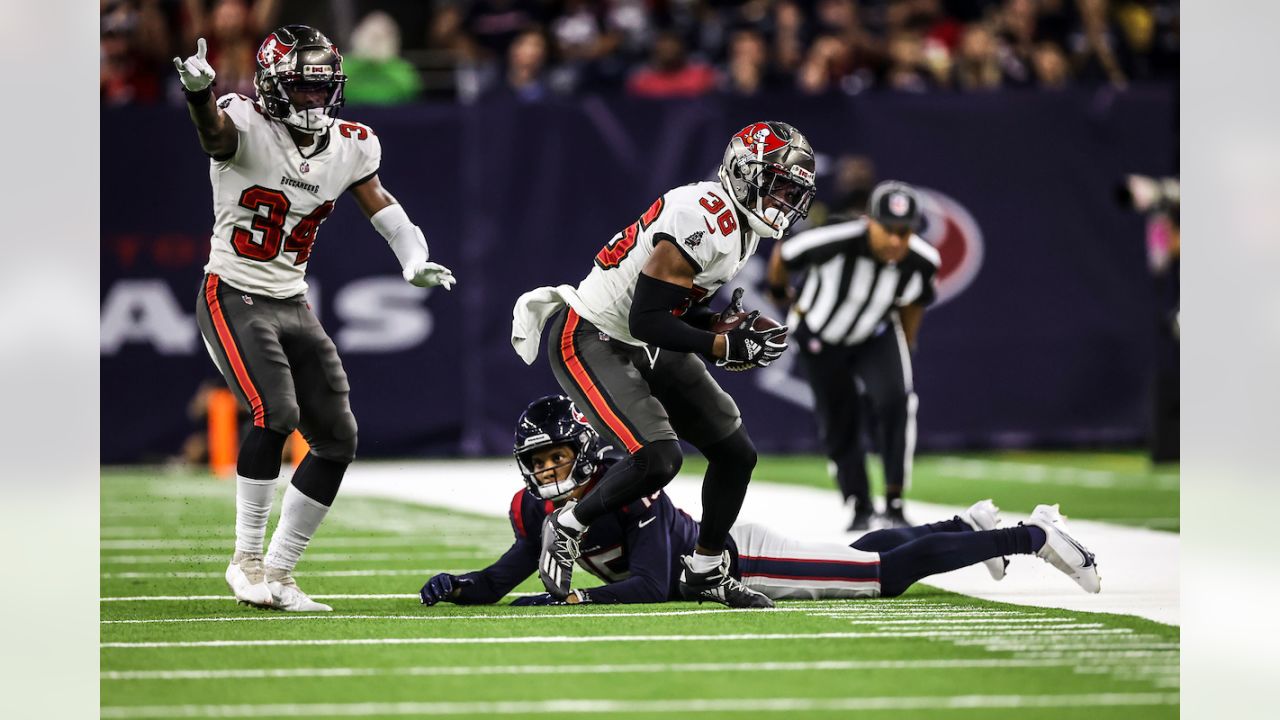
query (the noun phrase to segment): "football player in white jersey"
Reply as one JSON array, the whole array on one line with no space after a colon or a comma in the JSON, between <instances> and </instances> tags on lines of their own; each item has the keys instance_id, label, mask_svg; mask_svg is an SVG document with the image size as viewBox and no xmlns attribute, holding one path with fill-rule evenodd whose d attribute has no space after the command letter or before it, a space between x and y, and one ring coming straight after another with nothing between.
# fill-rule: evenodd
<instances>
[{"instance_id":1,"label":"football player in white jersey","mask_svg":"<svg viewBox=\"0 0 1280 720\"><path fill-rule=\"evenodd\" d=\"M211 90L216 74L205 58L206 42L200 38L195 56L174 60L202 148L209 156L215 218L210 257L197 306L197 320L211 357L252 417L252 426L242 441L237 468L235 552L224 576L237 599L251 605L293 611L330 611L331 607L311 600L295 583L292 571L336 496L341 480L356 451L357 427L348 402L349 384L335 347L306 303L304 274L319 227L343 192L347 190L399 259L405 280L419 287L452 286L455 278L446 267L430 261L424 235L377 179L382 147L371 127L336 119L346 80L339 51L321 32L303 25L288 25L269 34L257 52L256 99L232 93L215 100ZM264 557L264 535L280 470L283 444L297 428L311 445L285 492L279 523Z\"/></svg>"},{"instance_id":2,"label":"football player in white jersey","mask_svg":"<svg viewBox=\"0 0 1280 720\"><path fill-rule=\"evenodd\" d=\"M742 311L737 290L726 312L719 316L708 308L709 297L739 272L764 238L781 238L791 223L806 215L815 192L813 149L796 128L782 122L757 122L734 134L724 155L717 181L694 183L671 190L654 202L638 221L613 237L597 254L591 272L579 285L537 289L521 297L514 311L513 343L527 364L535 358L542 327L552 316L548 357L562 389L617 448L631 454L615 465L581 501L547 516L541 537L540 576L552 596L567 597L581 533L594 521L663 488L679 470L682 460L679 438L693 444L709 461L703 485L703 514L695 553L682 557L681 592L688 599L711 600L735 607L772 607L770 598L743 585L729 573L725 541L740 509L757 457L734 400L715 383L700 356L733 371L768 365L785 350L784 327L756 329L754 312L726 332L711 332L712 321Z\"/></svg>"}]
</instances>

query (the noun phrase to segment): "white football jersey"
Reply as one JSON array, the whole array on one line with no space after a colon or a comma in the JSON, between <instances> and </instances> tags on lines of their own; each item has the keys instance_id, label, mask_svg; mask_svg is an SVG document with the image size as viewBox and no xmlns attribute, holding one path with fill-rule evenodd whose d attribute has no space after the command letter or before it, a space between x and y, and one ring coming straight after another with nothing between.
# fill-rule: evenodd
<instances>
[{"instance_id":1,"label":"white football jersey","mask_svg":"<svg viewBox=\"0 0 1280 720\"><path fill-rule=\"evenodd\" d=\"M759 239L748 227L743 226L728 193L719 182L709 181L676 187L654 202L638 221L613 237L597 255L592 272L577 286L577 297L569 301L575 311L612 338L632 345L643 346L629 333L629 315L638 276L660 239L672 242L696 270L690 303L703 302L738 273L758 247Z\"/></svg>"},{"instance_id":2,"label":"white football jersey","mask_svg":"<svg viewBox=\"0 0 1280 720\"><path fill-rule=\"evenodd\" d=\"M306 291L304 276L319 226L330 213L337 199L348 187L377 173L381 154L380 141L368 126L339 119L328 132L328 146L308 158L300 154L285 125L266 116L251 98L233 93L219 98L218 105L230 118L237 130L238 146L235 155L225 160L210 159L210 172L215 216L210 257L204 271L221 276L228 284L248 292L286 299Z\"/></svg>"}]
</instances>

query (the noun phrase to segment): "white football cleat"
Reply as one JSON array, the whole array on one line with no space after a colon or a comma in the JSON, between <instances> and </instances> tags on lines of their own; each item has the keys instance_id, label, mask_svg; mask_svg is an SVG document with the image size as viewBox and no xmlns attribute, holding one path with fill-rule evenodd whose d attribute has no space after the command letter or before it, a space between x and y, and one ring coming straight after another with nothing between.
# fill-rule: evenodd
<instances>
[{"instance_id":1,"label":"white football cleat","mask_svg":"<svg viewBox=\"0 0 1280 720\"><path fill-rule=\"evenodd\" d=\"M259 554L250 554L237 551L226 571L225 578L237 601L259 607L270 608L274 606L271 593L266 583L263 556Z\"/></svg>"},{"instance_id":2,"label":"white football cleat","mask_svg":"<svg viewBox=\"0 0 1280 720\"><path fill-rule=\"evenodd\" d=\"M974 503L959 517L975 531L987 531L996 529L1000 523L999 508L993 504L992 499L986 499ZM1004 579L1009 562L1009 557L997 557L983 561L993 579L998 581Z\"/></svg>"},{"instance_id":3,"label":"white football cleat","mask_svg":"<svg viewBox=\"0 0 1280 720\"><path fill-rule=\"evenodd\" d=\"M1027 523L1041 528L1046 533L1046 542L1037 554L1041 558L1075 580L1082 588L1091 593L1100 593L1100 579L1094 554L1068 534L1059 506L1055 505L1037 505Z\"/></svg>"},{"instance_id":4,"label":"white football cleat","mask_svg":"<svg viewBox=\"0 0 1280 720\"><path fill-rule=\"evenodd\" d=\"M275 573L269 573L274 578L266 582L273 599L272 606L276 609L289 612L331 612L333 607L314 601L299 588L291 574L283 574L277 578Z\"/></svg>"}]
</instances>

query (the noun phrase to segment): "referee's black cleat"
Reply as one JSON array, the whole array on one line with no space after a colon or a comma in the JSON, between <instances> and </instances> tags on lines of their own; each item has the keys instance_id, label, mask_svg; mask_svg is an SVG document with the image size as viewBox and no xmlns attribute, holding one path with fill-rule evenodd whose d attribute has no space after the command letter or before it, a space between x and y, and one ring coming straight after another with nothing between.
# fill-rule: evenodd
<instances>
[{"instance_id":1,"label":"referee's black cleat","mask_svg":"<svg viewBox=\"0 0 1280 720\"><path fill-rule=\"evenodd\" d=\"M881 516L881 520L884 527L889 528L900 528L911 527L911 523L905 518L902 499L896 498L887 503L885 510Z\"/></svg>"},{"instance_id":2,"label":"referee's black cleat","mask_svg":"<svg viewBox=\"0 0 1280 720\"><path fill-rule=\"evenodd\" d=\"M690 570L691 556L681 556L681 562L683 569L679 581L679 592L685 600L712 601L734 608L775 608L774 602L763 594L747 587L739 580L729 573L729 559L726 551L721 563L710 571L700 573Z\"/></svg>"},{"instance_id":3,"label":"referee's black cleat","mask_svg":"<svg viewBox=\"0 0 1280 720\"><path fill-rule=\"evenodd\" d=\"M548 593L560 600L565 599L570 592L574 562L580 553L579 541L582 533L561 524L558 518L564 513L572 510L574 503L570 503L547 515L542 525L541 546L539 561L539 575Z\"/></svg>"},{"instance_id":4,"label":"referee's black cleat","mask_svg":"<svg viewBox=\"0 0 1280 720\"><path fill-rule=\"evenodd\" d=\"M873 516L873 512L868 508L859 506L855 510L850 524L846 531L866 531L870 529Z\"/></svg>"}]
</instances>

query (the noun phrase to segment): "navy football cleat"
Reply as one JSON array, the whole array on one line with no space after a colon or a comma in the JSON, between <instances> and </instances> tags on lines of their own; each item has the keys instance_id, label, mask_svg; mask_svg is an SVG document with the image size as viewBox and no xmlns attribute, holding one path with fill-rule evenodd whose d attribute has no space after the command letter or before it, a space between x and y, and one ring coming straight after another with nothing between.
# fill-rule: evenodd
<instances>
[{"instance_id":1,"label":"navy football cleat","mask_svg":"<svg viewBox=\"0 0 1280 720\"><path fill-rule=\"evenodd\" d=\"M729 573L729 558L726 550L720 565L707 572L699 573L690 570L691 556L681 556L681 562L683 569L679 582L679 592L685 600L712 601L734 608L775 608L774 602L764 594L749 588Z\"/></svg>"},{"instance_id":2,"label":"navy football cleat","mask_svg":"<svg viewBox=\"0 0 1280 720\"><path fill-rule=\"evenodd\" d=\"M558 523L560 515L571 510L575 503L570 503L548 515L543 521L539 562L539 575L547 591L556 598L562 600L566 598L570 591L574 563L580 552L579 542L582 533Z\"/></svg>"}]
</instances>

